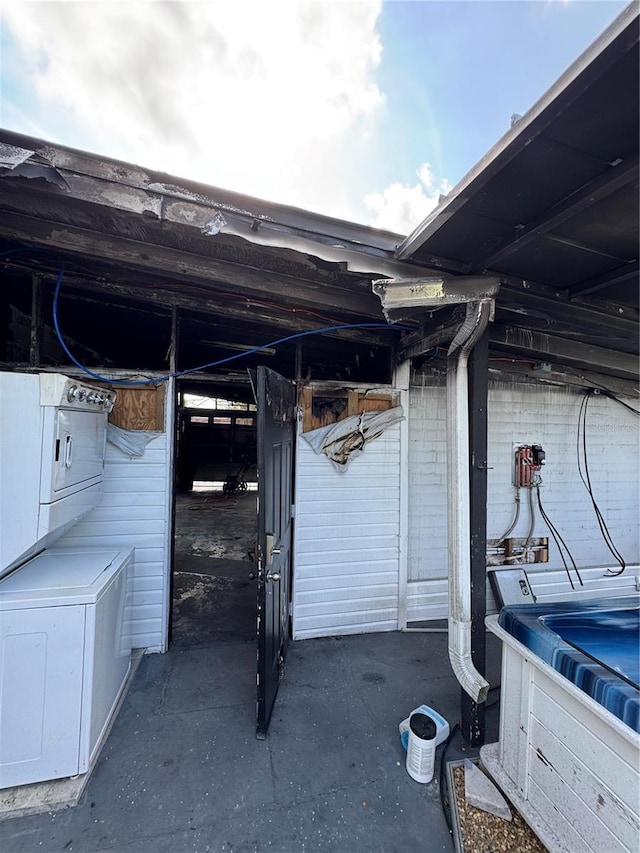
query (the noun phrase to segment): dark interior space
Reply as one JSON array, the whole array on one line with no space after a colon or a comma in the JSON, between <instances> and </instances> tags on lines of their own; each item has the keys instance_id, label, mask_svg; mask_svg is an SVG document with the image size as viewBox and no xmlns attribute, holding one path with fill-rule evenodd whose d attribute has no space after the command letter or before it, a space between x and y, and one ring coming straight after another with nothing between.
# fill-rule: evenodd
<instances>
[{"instance_id":1,"label":"dark interior space","mask_svg":"<svg viewBox=\"0 0 640 853\"><path fill-rule=\"evenodd\" d=\"M244 388L231 389L214 386L181 383L178 396L177 435L177 486L179 491L191 491L196 483L204 484L218 483L208 488L222 488L225 494L231 495L256 488L256 407L248 378Z\"/></svg>"},{"instance_id":2,"label":"dark interior space","mask_svg":"<svg viewBox=\"0 0 640 853\"><path fill-rule=\"evenodd\" d=\"M179 387L176 423L176 477L172 587L171 643L173 648L183 649L220 643L256 643L256 584L255 561L257 473L256 468L256 407L252 397L251 386L247 381L246 387L230 395L227 389L212 385L184 383Z\"/></svg>"},{"instance_id":3,"label":"dark interior space","mask_svg":"<svg viewBox=\"0 0 640 853\"><path fill-rule=\"evenodd\" d=\"M386 325L376 298L361 277L351 277L349 287L356 281L367 311L346 313L325 304L314 294L306 305L299 289L286 287L281 295L261 293L258 283L251 290L234 292L230 284L207 277L205 283L178 280L166 269L149 272L128 263L119 265L70 251L29 247L14 241L0 240L0 266L3 282L0 298L0 363L18 367L63 367L71 362L56 333L56 322L72 357L88 367L167 374L174 371L210 378L229 387L227 397L247 389L247 370L265 364L285 376L310 380L333 379L386 382L391 378L392 351L398 332L366 328L367 323ZM349 328L364 323L365 328Z\"/></svg>"}]
</instances>

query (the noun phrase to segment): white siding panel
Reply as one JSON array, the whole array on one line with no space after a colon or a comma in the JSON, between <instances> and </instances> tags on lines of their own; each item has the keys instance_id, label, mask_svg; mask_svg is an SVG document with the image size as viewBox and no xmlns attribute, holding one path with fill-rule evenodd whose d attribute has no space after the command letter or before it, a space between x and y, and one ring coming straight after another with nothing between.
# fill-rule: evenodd
<instances>
[{"instance_id":1,"label":"white siding panel","mask_svg":"<svg viewBox=\"0 0 640 853\"><path fill-rule=\"evenodd\" d=\"M407 623L440 618L447 615L448 601L448 584L446 579L436 579L431 581L419 581L409 582L407 586Z\"/></svg>"},{"instance_id":2,"label":"white siding panel","mask_svg":"<svg viewBox=\"0 0 640 853\"><path fill-rule=\"evenodd\" d=\"M576 454L578 416L584 393L579 391L530 383L492 382L489 391L488 422L488 538L500 537L511 523L514 506L514 488L512 484L513 444L541 444L546 452L546 464L542 471L541 499L546 512L566 542L579 567L615 565L602 538L588 494L579 477ZM409 500L408 595L409 621L445 617L447 608L441 585L447 574L446 461L446 396L444 387L428 375L414 374L410 388L409 423ZM587 432L589 470L596 499L618 549L629 564L637 563L640 557L638 514L638 465L639 435L635 416L602 394L589 400ZM549 536L549 570L564 570L560 554L536 508L535 536ZM513 536L527 536L529 514L526 490L521 490L521 513Z\"/></svg>"},{"instance_id":3,"label":"white siding panel","mask_svg":"<svg viewBox=\"0 0 640 853\"><path fill-rule=\"evenodd\" d=\"M357 588L367 588L375 584L380 585L388 584L393 586L396 581L396 574L392 567L388 572L381 571L371 572L371 565L360 567L355 572L351 566L347 576L339 572L332 574L325 574L320 578L314 576L297 579L297 591L301 598L306 593L311 591L317 595L323 590L337 591L343 588L354 588L354 581L357 581Z\"/></svg>"},{"instance_id":4,"label":"white siding panel","mask_svg":"<svg viewBox=\"0 0 640 853\"><path fill-rule=\"evenodd\" d=\"M168 564L167 534L170 521L169 490L169 447L166 433L161 433L148 444L142 457L131 459L108 442L105 465L104 490L102 503L75 526L59 542L60 546L120 549L135 547L132 585L133 647L154 650L163 649L165 644L166 596Z\"/></svg>"},{"instance_id":5,"label":"white siding panel","mask_svg":"<svg viewBox=\"0 0 640 853\"><path fill-rule=\"evenodd\" d=\"M400 427L395 426L368 444L363 454L351 461L346 471L339 474L324 455L316 455L302 436L298 436L296 470L296 507L294 548L293 621L293 639L394 630L398 628L398 569L400 520L399 505Z\"/></svg>"}]
</instances>

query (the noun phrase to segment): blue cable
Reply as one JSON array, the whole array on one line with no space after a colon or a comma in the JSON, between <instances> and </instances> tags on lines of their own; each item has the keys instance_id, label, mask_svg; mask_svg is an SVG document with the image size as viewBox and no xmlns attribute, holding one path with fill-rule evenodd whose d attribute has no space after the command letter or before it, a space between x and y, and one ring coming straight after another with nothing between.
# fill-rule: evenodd
<instances>
[{"instance_id":1,"label":"blue cable","mask_svg":"<svg viewBox=\"0 0 640 853\"><path fill-rule=\"evenodd\" d=\"M58 315L58 300L61 287L64 279L65 265L63 264L60 269L53 297L53 321L56 335L64 351L73 364L89 376L95 379L112 385L125 386L156 385L174 378L187 375L207 368L216 367L251 355L283 343L308 336L344 329L360 329L373 328L403 330L411 330L412 327L398 324L370 323L345 324L333 325L300 332L280 338L242 353L240 353L195 367L167 374L163 376L145 380L119 380L106 377L91 370L76 359L68 347L63 337L59 326Z\"/></svg>"}]
</instances>

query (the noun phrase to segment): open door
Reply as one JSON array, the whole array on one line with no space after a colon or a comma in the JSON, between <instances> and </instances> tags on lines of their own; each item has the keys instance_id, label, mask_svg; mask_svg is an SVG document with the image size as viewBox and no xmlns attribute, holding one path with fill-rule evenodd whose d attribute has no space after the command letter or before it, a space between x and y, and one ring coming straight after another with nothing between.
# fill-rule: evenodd
<instances>
[{"instance_id":1,"label":"open door","mask_svg":"<svg viewBox=\"0 0 640 853\"><path fill-rule=\"evenodd\" d=\"M260 367L257 374L257 407L258 534L257 549L258 578L257 621L258 644L257 659L257 738L265 738L280 683L284 675L284 664L289 633L289 608L291 585L293 462L295 415L295 396L293 384L268 368Z\"/></svg>"}]
</instances>

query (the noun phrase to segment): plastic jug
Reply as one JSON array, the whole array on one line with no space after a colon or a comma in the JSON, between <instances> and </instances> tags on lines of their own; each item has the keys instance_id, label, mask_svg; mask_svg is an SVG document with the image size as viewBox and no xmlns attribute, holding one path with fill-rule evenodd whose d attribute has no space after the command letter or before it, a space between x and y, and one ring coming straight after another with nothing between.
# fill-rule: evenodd
<instances>
[{"instance_id":1,"label":"plastic jug","mask_svg":"<svg viewBox=\"0 0 640 853\"><path fill-rule=\"evenodd\" d=\"M434 772L437 726L432 717L421 713L413 713L409 721L409 735L406 759L406 770L415 781L426 784L432 780Z\"/></svg>"}]
</instances>

